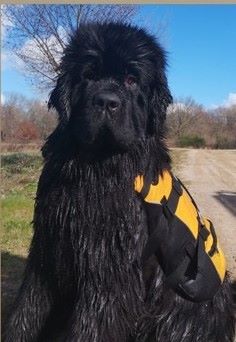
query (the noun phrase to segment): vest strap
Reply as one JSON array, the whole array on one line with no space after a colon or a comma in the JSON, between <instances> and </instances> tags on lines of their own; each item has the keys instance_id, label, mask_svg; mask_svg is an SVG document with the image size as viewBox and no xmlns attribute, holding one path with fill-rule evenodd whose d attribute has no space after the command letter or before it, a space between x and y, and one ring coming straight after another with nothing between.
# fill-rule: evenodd
<instances>
[{"instance_id":1,"label":"vest strap","mask_svg":"<svg viewBox=\"0 0 236 342\"><path fill-rule=\"evenodd\" d=\"M173 272L166 277L166 282L171 288L175 288L180 285L180 280L181 278L181 283L184 281L183 276L185 274L188 267L191 261L191 259L189 255L186 255L183 260Z\"/></svg>"},{"instance_id":2,"label":"vest strap","mask_svg":"<svg viewBox=\"0 0 236 342\"><path fill-rule=\"evenodd\" d=\"M165 196L161 201L162 206L163 204L163 208L164 214L168 217L166 218L170 218L170 215L168 214L174 215L176 211L178 204L179 199L183 192L183 191L180 185L177 180L178 179L172 178L172 189L168 198L168 200Z\"/></svg>"},{"instance_id":3,"label":"vest strap","mask_svg":"<svg viewBox=\"0 0 236 342\"><path fill-rule=\"evenodd\" d=\"M208 253L211 258L215 253L216 251L217 253L217 238L215 230L213 225L211 221L209 221L210 225L210 229L213 240L213 242L211 248Z\"/></svg>"},{"instance_id":4,"label":"vest strap","mask_svg":"<svg viewBox=\"0 0 236 342\"><path fill-rule=\"evenodd\" d=\"M205 242L206 241L208 237L210 234L210 233L207 229L200 221L200 218L199 220L199 228L200 226L199 230L199 234L202 238Z\"/></svg>"},{"instance_id":5,"label":"vest strap","mask_svg":"<svg viewBox=\"0 0 236 342\"><path fill-rule=\"evenodd\" d=\"M150 187L151 184L149 182L145 182L140 192L140 193L142 196L142 198L144 198L148 195Z\"/></svg>"}]
</instances>

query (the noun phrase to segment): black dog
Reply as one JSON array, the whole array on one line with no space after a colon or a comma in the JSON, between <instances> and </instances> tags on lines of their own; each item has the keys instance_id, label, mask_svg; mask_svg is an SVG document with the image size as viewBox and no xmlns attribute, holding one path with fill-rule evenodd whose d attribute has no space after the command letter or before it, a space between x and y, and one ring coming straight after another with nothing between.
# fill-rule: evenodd
<instances>
[{"instance_id":1,"label":"black dog","mask_svg":"<svg viewBox=\"0 0 236 342\"><path fill-rule=\"evenodd\" d=\"M142 30L119 24L93 24L82 26L73 36L62 57L61 72L57 84L51 95L49 105L57 109L59 117L58 125L43 148L45 163L39 182L34 213L34 232L23 283L20 289L7 329L5 340L13 342L46 341L59 341L96 342L154 341L163 342L232 342L234 333L234 312L230 283L227 277L213 300L197 303L184 299L166 285L164 275L154 255L143 264L142 254L148 239L147 217L143 203L134 190L134 180L137 175L148 175L154 182L161 170L170 169L170 158L164 141L166 108L172 99L168 87L165 72L166 61L164 52L156 41Z\"/></svg>"}]
</instances>

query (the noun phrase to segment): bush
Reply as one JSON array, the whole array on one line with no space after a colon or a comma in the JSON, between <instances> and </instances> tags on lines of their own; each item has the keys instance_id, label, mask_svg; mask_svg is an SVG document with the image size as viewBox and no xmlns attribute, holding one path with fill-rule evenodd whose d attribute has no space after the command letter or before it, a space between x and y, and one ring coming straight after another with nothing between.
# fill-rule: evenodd
<instances>
[{"instance_id":1,"label":"bush","mask_svg":"<svg viewBox=\"0 0 236 342\"><path fill-rule=\"evenodd\" d=\"M217 136L216 139L215 143L213 147L216 149L235 149L236 147L236 139L232 139L231 137Z\"/></svg>"},{"instance_id":2,"label":"bush","mask_svg":"<svg viewBox=\"0 0 236 342\"><path fill-rule=\"evenodd\" d=\"M200 148L205 146L206 144L204 138L201 137L196 135L192 136L188 135L190 136L181 136L178 141L177 143L179 147L191 147Z\"/></svg>"},{"instance_id":3,"label":"bush","mask_svg":"<svg viewBox=\"0 0 236 342\"><path fill-rule=\"evenodd\" d=\"M41 155L37 154L17 153L12 153L14 154L3 155L2 158L2 169L6 172L11 175L14 174L19 174L23 173L27 170L33 170L35 171L41 168L42 164L42 159Z\"/></svg>"}]
</instances>

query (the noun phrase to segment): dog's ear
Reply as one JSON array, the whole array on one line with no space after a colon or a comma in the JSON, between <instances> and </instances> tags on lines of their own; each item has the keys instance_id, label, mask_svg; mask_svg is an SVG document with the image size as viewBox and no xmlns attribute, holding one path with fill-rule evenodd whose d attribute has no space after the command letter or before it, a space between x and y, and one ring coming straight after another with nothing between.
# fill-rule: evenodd
<instances>
[{"instance_id":1,"label":"dog's ear","mask_svg":"<svg viewBox=\"0 0 236 342\"><path fill-rule=\"evenodd\" d=\"M59 117L60 122L65 124L68 120L70 116L71 108L70 100L71 96L71 94L70 89L71 89L69 76L64 73L61 73L58 77L56 85L52 92L51 91L50 97L48 103L48 109L54 108L57 112Z\"/></svg>"},{"instance_id":2,"label":"dog's ear","mask_svg":"<svg viewBox=\"0 0 236 342\"><path fill-rule=\"evenodd\" d=\"M154 134L158 131L160 127L163 127L163 124L166 118L166 113L168 105L172 103L173 100L169 89L167 79L164 71L163 70L160 74L156 75L155 81L152 87L151 91L150 108L150 118L148 128L149 128L149 132L150 134Z\"/></svg>"}]
</instances>

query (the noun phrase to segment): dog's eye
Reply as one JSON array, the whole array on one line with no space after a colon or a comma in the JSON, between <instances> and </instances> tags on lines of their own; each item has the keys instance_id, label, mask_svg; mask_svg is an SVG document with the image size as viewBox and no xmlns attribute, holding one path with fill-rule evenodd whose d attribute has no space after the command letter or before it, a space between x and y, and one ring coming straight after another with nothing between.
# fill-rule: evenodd
<instances>
[{"instance_id":1,"label":"dog's eye","mask_svg":"<svg viewBox=\"0 0 236 342\"><path fill-rule=\"evenodd\" d=\"M135 85L137 82L137 80L135 76L131 75L127 75L125 78L125 84L130 85L128 86Z\"/></svg>"}]
</instances>

